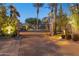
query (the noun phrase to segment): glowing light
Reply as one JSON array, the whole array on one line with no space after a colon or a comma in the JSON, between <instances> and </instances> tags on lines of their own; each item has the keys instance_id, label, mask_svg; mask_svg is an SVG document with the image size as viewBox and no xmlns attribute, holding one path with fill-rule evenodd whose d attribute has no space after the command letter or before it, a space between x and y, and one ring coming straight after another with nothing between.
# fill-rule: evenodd
<instances>
[{"instance_id":1,"label":"glowing light","mask_svg":"<svg viewBox=\"0 0 79 59\"><path fill-rule=\"evenodd\" d=\"M13 27L11 26L7 26L5 29L7 30L7 34L11 34L13 31L12 32Z\"/></svg>"},{"instance_id":2,"label":"glowing light","mask_svg":"<svg viewBox=\"0 0 79 59\"><path fill-rule=\"evenodd\" d=\"M71 43L69 41L63 40L65 41L59 41L55 43L60 46L69 45Z\"/></svg>"},{"instance_id":3,"label":"glowing light","mask_svg":"<svg viewBox=\"0 0 79 59\"><path fill-rule=\"evenodd\" d=\"M61 35L57 35L49 37L51 41L58 41L62 39Z\"/></svg>"},{"instance_id":4,"label":"glowing light","mask_svg":"<svg viewBox=\"0 0 79 59\"><path fill-rule=\"evenodd\" d=\"M64 29L63 32L64 36L66 33Z\"/></svg>"},{"instance_id":5,"label":"glowing light","mask_svg":"<svg viewBox=\"0 0 79 59\"><path fill-rule=\"evenodd\" d=\"M2 28L1 29L4 34L8 34L9 35L14 33L15 29L15 27L10 25Z\"/></svg>"}]
</instances>

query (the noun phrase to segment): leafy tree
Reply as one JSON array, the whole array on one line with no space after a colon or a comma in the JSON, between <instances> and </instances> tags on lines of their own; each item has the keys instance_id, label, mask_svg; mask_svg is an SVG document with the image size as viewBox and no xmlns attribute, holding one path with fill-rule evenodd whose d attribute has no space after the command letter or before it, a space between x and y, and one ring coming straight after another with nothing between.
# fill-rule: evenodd
<instances>
[{"instance_id":1,"label":"leafy tree","mask_svg":"<svg viewBox=\"0 0 79 59\"><path fill-rule=\"evenodd\" d=\"M74 4L70 4L70 9L71 13L78 13L79 15L79 4L77 3L72 3Z\"/></svg>"},{"instance_id":2,"label":"leafy tree","mask_svg":"<svg viewBox=\"0 0 79 59\"><path fill-rule=\"evenodd\" d=\"M4 4L1 3L0 6L0 31L1 33L1 29L2 25L6 19L7 18L6 15L6 6L5 8Z\"/></svg>"},{"instance_id":3,"label":"leafy tree","mask_svg":"<svg viewBox=\"0 0 79 59\"><path fill-rule=\"evenodd\" d=\"M74 34L76 31L76 34L79 30L79 14L72 14L70 18L70 19L69 23L71 24Z\"/></svg>"},{"instance_id":4,"label":"leafy tree","mask_svg":"<svg viewBox=\"0 0 79 59\"><path fill-rule=\"evenodd\" d=\"M42 20L42 24L44 24L44 29L49 30L49 23L48 25L49 21L48 23L48 17L44 17Z\"/></svg>"},{"instance_id":5,"label":"leafy tree","mask_svg":"<svg viewBox=\"0 0 79 59\"><path fill-rule=\"evenodd\" d=\"M75 38L74 35L78 36L79 34L79 4L73 4L73 6L70 6L70 8L71 14L69 23L71 26L72 35L72 39ZM76 39L78 39L77 37Z\"/></svg>"},{"instance_id":6,"label":"leafy tree","mask_svg":"<svg viewBox=\"0 0 79 59\"><path fill-rule=\"evenodd\" d=\"M41 23L41 20L36 18L28 18L24 21L30 25L28 26L34 27L36 30L36 26L34 25L37 25L37 21L38 19L38 24Z\"/></svg>"},{"instance_id":7,"label":"leafy tree","mask_svg":"<svg viewBox=\"0 0 79 59\"><path fill-rule=\"evenodd\" d=\"M5 6L3 5L5 4L0 4L0 16L5 19L6 19L6 14L7 10Z\"/></svg>"},{"instance_id":8,"label":"leafy tree","mask_svg":"<svg viewBox=\"0 0 79 59\"><path fill-rule=\"evenodd\" d=\"M33 25L33 24L36 25L36 21L38 20L40 24L41 22L41 20L36 18L28 18L24 21L27 23Z\"/></svg>"}]
</instances>

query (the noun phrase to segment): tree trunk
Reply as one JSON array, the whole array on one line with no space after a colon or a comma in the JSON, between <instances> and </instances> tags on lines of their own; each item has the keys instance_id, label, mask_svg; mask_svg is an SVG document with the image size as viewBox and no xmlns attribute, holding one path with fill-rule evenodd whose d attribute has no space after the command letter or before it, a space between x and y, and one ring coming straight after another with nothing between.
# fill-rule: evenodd
<instances>
[{"instance_id":1,"label":"tree trunk","mask_svg":"<svg viewBox=\"0 0 79 59\"><path fill-rule=\"evenodd\" d=\"M54 27L53 25L54 31L54 36L56 33L56 21L57 17L56 19L57 15L57 4L55 4L54 9L54 24L53 22Z\"/></svg>"},{"instance_id":2,"label":"tree trunk","mask_svg":"<svg viewBox=\"0 0 79 59\"><path fill-rule=\"evenodd\" d=\"M37 23L36 28L38 32L39 25L38 20L39 10L39 6L37 9Z\"/></svg>"},{"instance_id":3,"label":"tree trunk","mask_svg":"<svg viewBox=\"0 0 79 59\"><path fill-rule=\"evenodd\" d=\"M52 21L53 23L53 19L52 15L53 16L51 11L50 15L51 13L50 17L50 21L49 24L50 28L49 26L51 35L52 37L54 33L53 28L54 27Z\"/></svg>"}]
</instances>

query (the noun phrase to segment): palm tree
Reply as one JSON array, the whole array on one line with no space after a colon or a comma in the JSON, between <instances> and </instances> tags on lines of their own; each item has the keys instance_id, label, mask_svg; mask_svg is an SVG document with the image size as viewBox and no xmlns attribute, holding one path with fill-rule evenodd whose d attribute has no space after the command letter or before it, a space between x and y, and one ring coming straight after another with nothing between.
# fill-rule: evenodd
<instances>
[{"instance_id":1,"label":"palm tree","mask_svg":"<svg viewBox=\"0 0 79 59\"><path fill-rule=\"evenodd\" d=\"M35 4L33 4L35 8L36 6L37 13L36 11L37 15L37 20L38 18L40 8L43 7L44 4L42 3L34 3ZM36 27L38 31L39 26L38 19L37 21L37 26Z\"/></svg>"},{"instance_id":2,"label":"palm tree","mask_svg":"<svg viewBox=\"0 0 79 59\"><path fill-rule=\"evenodd\" d=\"M20 23L18 19L17 20L17 16L20 17L20 15L16 8L12 5L10 5L10 18L12 22L13 20L14 25L15 23L17 34L18 37L19 35L19 23Z\"/></svg>"},{"instance_id":3,"label":"palm tree","mask_svg":"<svg viewBox=\"0 0 79 59\"><path fill-rule=\"evenodd\" d=\"M56 33L56 22L57 10L57 4L55 3L50 3L48 4L52 14L54 11L54 21L52 25L53 25L53 29L50 30L53 30L52 36L53 35L57 34Z\"/></svg>"},{"instance_id":4,"label":"palm tree","mask_svg":"<svg viewBox=\"0 0 79 59\"><path fill-rule=\"evenodd\" d=\"M54 9L54 3L49 3L48 6L50 7L48 7L51 11L52 13Z\"/></svg>"},{"instance_id":5,"label":"palm tree","mask_svg":"<svg viewBox=\"0 0 79 59\"><path fill-rule=\"evenodd\" d=\"M57 13L57 4L54 4L54 22L55 20L54 25L54 34L56 34L56 25Z\"/></svg>"},{"instance_id":6,"label":"palm tree","mask_svg":"<svg viewBox=\"0 0 79 59\"><path fill-rule=\"evenodd\" d=\"M62 28L61 30L62 22L61 22L63 18L63 15L62 4L60 4L59 15L59 20L60 18L59 22L58 27L59 25L59 30L61 33Z\"/></svg>"},{"instance_id":7,"label":"palm tree","mask_svg":"<svg viewBox=\"0 0 79 59\"><path fill-rule=\"evenodd\" d=\"M17 16L20 17L20 14L19 13L13 5L10 5L10 17L15 18L17 18Z\"/></svg>"}]
</instances>

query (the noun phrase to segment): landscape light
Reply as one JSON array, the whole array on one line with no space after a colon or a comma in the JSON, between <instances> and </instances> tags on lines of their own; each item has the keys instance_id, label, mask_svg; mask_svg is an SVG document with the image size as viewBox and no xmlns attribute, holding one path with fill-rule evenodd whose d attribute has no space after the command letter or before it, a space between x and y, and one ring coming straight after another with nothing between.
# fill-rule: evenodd
<instances>
[{"instance_id":1,"label":"landscape light","mask_svg":"<svg viewBox=\"0 0 79 59\"><path fill-rule=\"evenodd\" d=\"M16 28L10 25L8 26L7 26L3 28L2 27L2 31L4 34L8 34L9 35L14 33L15 29Z\"/></svg>"},{"instance_id":2,"label":"landscape light","mask_svg":"<svg viewBox=\"0 0 79 59\"><path fill-rule=\"evenodd\" d=\"M13 27L11 26L7 26L6 29L7 30L7 34L11 34L13 31L12 32Z\"/></svg>"}]
</instances>

